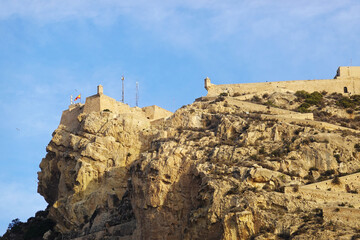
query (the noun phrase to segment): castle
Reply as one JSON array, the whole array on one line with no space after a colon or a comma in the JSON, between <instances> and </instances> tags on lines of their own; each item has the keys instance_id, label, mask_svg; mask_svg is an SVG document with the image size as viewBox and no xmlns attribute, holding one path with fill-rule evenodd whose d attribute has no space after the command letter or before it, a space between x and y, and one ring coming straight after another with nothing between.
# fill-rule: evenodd
<instances>
[{"instance_id":1,"label":"castle","mask_svg":"<svg viewBox=\"0 0 360 240\"><path fill-rule=\"evenodd\" d=\"M93 112L110 112L115 114L132 113L146 117L149 121L153 122L164 119L172 115L173 113L169 111L155 105L141 108L137 107L131 107L127 104L119 102L103 93L103 86L98 84L97 90L97 94L90 96L86 98L85 104L79 103L69 105L69 107L67 110L63 111L60 123L65 126L71 126L78 116L83 113L87 114Z\"/></svg>"},{"instance_id":2,"label":"castle","mask_svg":"<svg viewBox=\"0 0 360 240\"><path fill-rule=\"evenodd\" d=\"M255 93L288 92L286 91L293 92L303 90L310 92L319 91L325 91L329 93L339 93L347 95L351 95L360 94L360 66L342 66L338 68L337 73L334 79L312 80L301 80L291 81L271 82L253 83L239 84L226 84L218 85L212 84L209 78L205 78L205 88L208 92L207 97L217 96L224 93L230 95L238 94L242 95Z\"/></svg>"}]
</instances>

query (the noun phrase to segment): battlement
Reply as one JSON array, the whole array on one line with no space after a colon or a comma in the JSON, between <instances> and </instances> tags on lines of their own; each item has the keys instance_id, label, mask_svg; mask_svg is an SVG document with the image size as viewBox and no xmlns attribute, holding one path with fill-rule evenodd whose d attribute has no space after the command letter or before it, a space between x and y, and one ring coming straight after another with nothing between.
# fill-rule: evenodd
<instances>
[{"instance_id":1,"label":"battlement","mask_svg":"<svg viewBox=\"0 0 360 240\"><path fill-rule=\"evenodd\" d=\"M217 96L223 93L231 95L238 94L248 94L255 93L259 94L263 93L282 92L295 92L300 90L304 90L310 92L318 91L319 92L325 91L329 93L338 93L348 95L360 94L360 66L350 67L345 67L343 66L338 68L337 73L334 79L310 80L298 80L290 81L268 82L237 84L228 84L216 85L212 83L209 78L205 78L205 88L208 92L207 97Z\"/></svg>"},{"instance_id":2,"label":"battlement","mask_svg":"<svg viewBox=\"0 0 360 240\"><path fill-rule=\"evenodd\" d=\"M74 125L78 116L83 113L88 114L92 112L101 112L105 111L114 113L115 114L131 113L139 115L143 117L148 120L153 121L166 118L172 115L173 113L169 111L155 105L147 107L141 108L135 107L131 107L127 104L120 102L116 101L115 99L108 96L103 93L103 89L102 85L97 85L97 94L90 96L86 98L85 104L78 103L69 105L69 108L63 112L60 123L65 126L70 127Z\"/></svg>"}]
</instances>

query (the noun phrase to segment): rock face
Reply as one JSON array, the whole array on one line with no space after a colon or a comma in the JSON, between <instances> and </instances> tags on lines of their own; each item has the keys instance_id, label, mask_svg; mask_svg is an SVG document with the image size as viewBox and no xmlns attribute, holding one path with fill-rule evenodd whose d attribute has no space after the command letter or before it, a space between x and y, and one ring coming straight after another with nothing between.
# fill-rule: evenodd
<instances>
[{"instance_id":1,"label":"rock face","mask_svg":"<svg viewBox=\"0 0 360 240\"><path fill-rule=\"evenodd\" d=\"M135 111L127 113L95 112L79 114L71 126L60 125L47 148L47 154L40 164L38 192L49 202L49 216L56 224L55 230L68 238L77 239L233 239L277 239L281 238L308 239L314 236L320 239L339 239L341 235L345 239L356 234L356 229L346 224L346 219L335 222L324 219L322 209L338 206L338 202L319 202L315 199L307 199L297 191L299 186L328 179L340 174L352 174L360 169L359 151L357 147L359 136L356 130L332 127L315 127L319 122L294 119L290 121L263 118L261 114L272 115L271 110L262 113L246 111L230 97L208 98L200 99L178 110L169 118L159 121L152 121ZM280 93L272 96L274 100L286 105L286 98L293 102L296 97ZM357 187L350 186L354 199L358 199Z\"/></svg>"},{"instance_id":2,"label":"rock face","mask_svg":"<svg viewBox=\"0 0 360 240\"><path fill-rule=\"evenodd\" d=\"M77 126L72 126L72 132L67 127L62 125L53 133L53 137L47 148L47 154L40 164L41 171L38 175L39 181L38 191L51 206L50 213L51 218L57 219L57 226L62 233L77 229L93 232L104 226L104 221L99 213L104 209L109 210L116 208L126 192L130 166L133 161L138 158L143 149L149 142L150 121L141 115L135 114L123 114L117 115L106 112L95 112L78 116Z\"/></svg>"}]
</instances>

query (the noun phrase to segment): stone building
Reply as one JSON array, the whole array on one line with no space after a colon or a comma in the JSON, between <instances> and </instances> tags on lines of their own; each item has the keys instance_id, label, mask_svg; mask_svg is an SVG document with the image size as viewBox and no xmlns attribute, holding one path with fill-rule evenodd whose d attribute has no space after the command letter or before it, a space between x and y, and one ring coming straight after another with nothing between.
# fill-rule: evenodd
<instances>
[{"instance_id":1,"label":"stone building","mask_svg":"<svg viewBox=\"0 0 360 240\"><path fill-rule=\"evenodd\" d=\"M127 104L119 102L103 93L103 86L99 85L97 88L97 94L90 96L86 98L85 104L78 103L76 104L71 104L68 109L63 112L60 123L65 126L71 126L78 116L83 113L88 114L92 112L110 112L116 114L131 113L141 115L151 121L163 119L170 117L173 113L167 110L162 108L155 105L141 108L137 107L131 107Z\"/></svg>"}]
</instances>

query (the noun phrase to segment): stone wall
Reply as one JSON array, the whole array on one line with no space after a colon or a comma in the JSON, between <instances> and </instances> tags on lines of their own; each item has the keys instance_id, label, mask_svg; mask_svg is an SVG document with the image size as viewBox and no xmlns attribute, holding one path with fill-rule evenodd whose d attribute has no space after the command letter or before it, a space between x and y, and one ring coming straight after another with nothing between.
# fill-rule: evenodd
<instances>
[{"instance_id":1,"label":"stone wall","mask_svg":"<svg viewBox=\"0 0 360 240\"><path fill-rule=\"evenodd\" d=\"M262 114L260 115L262 119L268 119L277 120L294 124L306 125L311 126L315 128L321 129L332 130L337 130L348 131L359 134L360 132L359 130L357 130L332 124L326 122L322 122L313 120L297 118L295 114L295 116L291 118L287 116L277 115L270 115Z\"/></svg>"},{"instance_id":2,"label":"stone wall","mask_svg":"<svg viewBox=\"0 0 360 240\"><path fill-rule=\"evenodd\" d=\"M336 76L333 78L337 79L342 78L347 78L356 76L360 76L360 67L358 66L353 66L349 67L342 66L338 68Z\"/></svg>"},{"instance_id":3,"label":"stone wall","mask_svg":"<svg viewBox=\"0 0 360 240\"><path fill-rule=\"evenodd\" d=\"M265 114L261 114L262 118L265 119L292 119L309 120L313 120L313 113L300 113L283 109L265 106L265 105L253 103L236 99L237 98L226 98L227 103L238 107L242 110L251 113L249 112L254 112L267 113Z\"/></svg>"},{"instance_id":4,"label":"stone wall","mask_svg":"<svg viewBox=\"0 0 360 240\"><path fill-rule=\"evenodd\" d=\"M348 92L352 94L360 94L360 78L355 79L337 79L315 80L302 80L292 81L274 82L256 83L238 84L234 84L212 85L208 87L208 92L207 96L217 96L223 93L227 93L233 95L236 93L242 94L251 93L272 92L287 91L295 92L299 90L304 90L310 92L319 91L317 92L325 91L329 93L344 93L344 88L346 87Z\"/></svg>"},{"instance_id":5,"label":"stone wall","mask_svg":"<svg viewBox=\"0 0 360 240\"><path fill-rule=\"evenodd\" d=\"M294 188L292 187L286 187L285 189L285 193L288 194L292 194L297 196L301 196L301 198L310 201L314 201L319 204L327 205L332 206L337 206L345 203L350 204L355 208L359 208L360 206L360 195L358 194L347 193L339 192L326 191L313 189L308 189L300 187L299 188L297 192L294 192Z\"/></svg>"},{"instance_id":6,"label":"stone wall","mask_svg":"<svg viewBox=\"0 0 360 240\"><path fill-rule=\"evenodd\" d=\"M287 91L294 92L300 90L304 90L309 92L320 91L318 92L325 91L329 93L333 93L334 92L344 94L360 94L360 67L340 67L338 70L338 74L335 79L313 80L300 80L292 81L270 82L253 83L241 84L229 84L217 85L211 84L208 78L205 82L205 87L208 91L207 96L217 96L222 93L227 93L233 96L235 93L242 94L246 94L268 92L272 92Z\"/></svg>"},{"instance_id":7,"label":"stone wall","mask_svg":"<svg viewBox=\"0 0 360 240\"><path fill-rule=\"evenodd\" d=\"M157 106L155 105L151 105L153 106L143 107L142 110L145 114L145 115L148 119L155 120L163 118L166 118L172 115L173 113Z\"/></svg>"},{"instance_id":8,"label":"stone wall","mask_svg":"<svg viewBox=\"0 0 360 240\"><path fill-rule=\"evenodd\" d=\"M88 113L96 111L100 111L100 95L97 94L86 98L86 100L84 108L84 113Z\"/></svg>"},{"instance_id":9,"label":"stone wall","mask_svg":"<svg viewBox=\"0 0 360 240\"><path fill-rule=\"evenodd\" d=\"M314 189L328 191L330 188L330 191L343 192L347 192L346 187L347 184L351 189L360 189L360 173L355 173L357 174L351 174L346 176L340 177L339 178L339 184L334 184L332 183L332 179L307 185L301 186L301 188L306 189Z\"/></svg>"},{"instance_id":10,"label":"stone wall","mask_svg":"<svg viewBox=\"0 0 360 240\"><path fill-rule=\"evenodd\" d=\"M129 112L131 107L126 104L119 102L112 98L103 94L97 94L86 98L84 109L84 113L97 112L108 110L115 113L120 113Z\"/></svg>"},{"instance_id":11,"label":"stone wall","mask_svg":"<svg viewBox=\"0 0 360 240\"><path fill-rule=\"evenodd\" d=\"M77 116L83 112L84 106L83 104L79 103L71 105L70 105L68 110L63 111L60 122L60 124L66 127L70 131L74 129L78 126Z\"/></svg>"}]
</instances>

